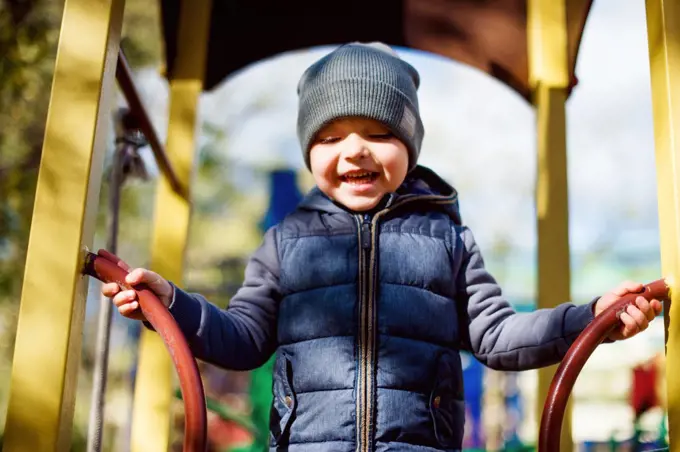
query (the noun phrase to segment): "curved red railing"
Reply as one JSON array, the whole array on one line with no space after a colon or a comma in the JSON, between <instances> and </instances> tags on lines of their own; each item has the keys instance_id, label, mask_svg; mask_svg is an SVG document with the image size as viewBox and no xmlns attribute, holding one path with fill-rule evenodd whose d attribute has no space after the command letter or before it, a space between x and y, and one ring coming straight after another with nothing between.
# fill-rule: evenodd
<instances>
[{"instance_id":1,"label":"curved red railing","mask_svg":"<svg viewBox=\"0 0 680 452\"><path fill-rule=\"evenodd\" d=\"M96 278L103 282L116 282L122 287L136 290L140 308L147 320L160 335L165 344L167 349L171 356L178 374L185 410L185 431L183 447L183 452L205 452L207 448L207 424L206 401L201 378L195 359L182 332L172 316L159 299L147 288L143 285L130 287L124 282L129 267L116 256L104 250L100 250L98 254L88 253L86 259L83 273Z\"/></svg>"},{"instance_id":2,"label":"curved red railing","mask_svg":"<svg viewBox=\"0 0 680 452\"><path fill-rule=\"evenodd\" d=\"M558 368L553 378L545 403L541 420L538 449L539 452L555 452L560 450L561 431L565 408L575 382L584 365L595 349L619 324L619 316L638 296L642 296L649 300L656 299L661 301L669 299L669 288L664 280L660 279L645 285L642 292L625 295L599 315L588 325L571 346Z\"/></svg>"}]
</instances>

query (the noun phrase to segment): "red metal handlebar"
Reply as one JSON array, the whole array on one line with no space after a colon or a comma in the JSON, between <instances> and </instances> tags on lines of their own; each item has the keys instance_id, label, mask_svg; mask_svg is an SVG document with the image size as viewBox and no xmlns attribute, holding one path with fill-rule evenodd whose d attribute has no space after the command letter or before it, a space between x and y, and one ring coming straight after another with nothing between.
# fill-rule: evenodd
<instances>
[{"instance_id":1,"label":"red metal handlebar","mask_svg":"<svg viewBox=\"0 0 680 452\"><path fill-rule=\"evenodd\" d=\"M588 325L571 346L559 366L553 378L545 403L540 426L538 452L559 452L562 423L567 402L577 378L584 365L595 349L619 324L619 316L640 295L649 300L655 299L664 300L669 300L669 288L664 280L660 279L645 285L642 292L625 295L599 315Z\"/></svg>"},{"instance_id":2,"label":"red metal handlebar","mask_svg":"<svg viewBox=\"0 0 680 452\"><path fill-rule=\"evenodd\" d=\"M190 350L186 339L172 316L158 298L147 288L143 284L131 288L137 292L139 305L144 315L148 321L161 336L171 356L178 374L185 410L185 433L183 447L184 452L205 452L207 448L207 424L206 401L200 373L195 360ZM121 287L130 288L124 281L129 267L116 256L104 250L100 250L98 254L88 253L83 272L104 282L117 282Z\"/></svg>"}]
</instances>

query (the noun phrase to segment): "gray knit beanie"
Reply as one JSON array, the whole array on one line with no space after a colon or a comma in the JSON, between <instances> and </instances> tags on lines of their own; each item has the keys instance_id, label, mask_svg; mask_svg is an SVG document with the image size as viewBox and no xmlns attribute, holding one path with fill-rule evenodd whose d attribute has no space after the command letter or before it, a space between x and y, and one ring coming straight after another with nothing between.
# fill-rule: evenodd
<instances>
[{"instance_id":1,"label":"gray knit beanie","mask_svg":"<svg viewBox=\"0 0 680 452\"><path fill-rule=\"evenodd\" d=\"M417 70L402 59L387 45L380 43L351 43L340 47L311 65L303 74L298 85L299 104L297 130L306 166L310 168L309 151L316 134L326 125L336 119L344 117L363 117L377 120L389 128L406 146L409 152L409 170L416 166L424 134L424 129L419 113L417 94L420 79Z\"/></svg>"}]
</instances>

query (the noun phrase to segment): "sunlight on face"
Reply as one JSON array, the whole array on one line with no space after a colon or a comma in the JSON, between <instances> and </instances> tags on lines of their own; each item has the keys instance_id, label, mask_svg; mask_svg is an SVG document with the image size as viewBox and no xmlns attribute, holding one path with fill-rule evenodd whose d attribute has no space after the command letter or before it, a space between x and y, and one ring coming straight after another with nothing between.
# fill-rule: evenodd
<instances>
[{"instance_id":1,"label":"sunlight on face","mask_svg":"<svg viewBox=\"0 0 680 452\"><path fill-rule=\"evenodd\" d=\"M351 210L360 212L374 208L386 194L393 192L402 184L408 171L408 152L406 146L390 132L388 128L376 121L362 118L345 118L334 121L325 127L316 135L310 150L311 171L317 186L328 196Z\"/></svg>"}]
</instances>

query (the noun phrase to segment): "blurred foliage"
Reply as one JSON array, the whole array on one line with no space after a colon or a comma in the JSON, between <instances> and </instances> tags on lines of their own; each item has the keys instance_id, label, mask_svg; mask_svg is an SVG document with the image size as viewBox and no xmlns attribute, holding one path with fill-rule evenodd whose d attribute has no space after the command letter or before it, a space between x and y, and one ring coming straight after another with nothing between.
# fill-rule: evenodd
<instances>
[{"instance_id":1,"label":"blurred foliage","mask_svg":"<svg viewBox=\"0 0 680 452\"><path fill-rule=\"evenodd\" d=\"M57 40L59 32L60 16L62 6L59 2L43 0L6 0L0 6L0 189L0 304L17 301L20 289L38 168L39 163Z\"/></svg>"}]
</instances>

